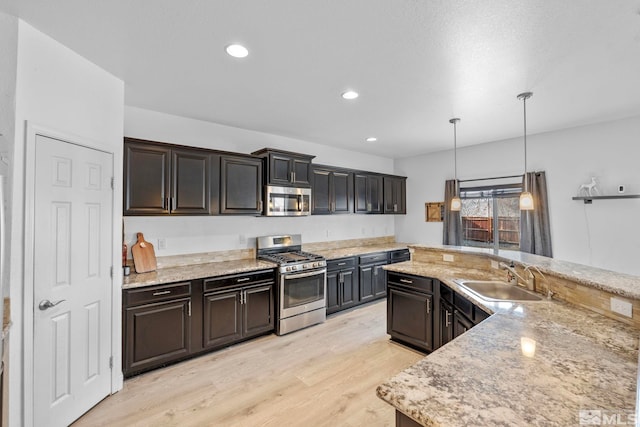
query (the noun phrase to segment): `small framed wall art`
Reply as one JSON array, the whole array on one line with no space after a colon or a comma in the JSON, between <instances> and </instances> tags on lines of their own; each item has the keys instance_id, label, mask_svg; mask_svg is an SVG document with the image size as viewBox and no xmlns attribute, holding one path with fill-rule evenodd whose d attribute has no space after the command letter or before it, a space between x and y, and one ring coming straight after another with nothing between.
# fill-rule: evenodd
<instances>
[{"instance_id":1,"label":"small framed wall art","mask_svg":"<svg viewBox=\"0 0 640 427\"><path fill-rule=\"evenodd\" d=\"M444 218L444 202L426 202L425 205L425 222L443 222Z\"/></svg>"}]
</instances>

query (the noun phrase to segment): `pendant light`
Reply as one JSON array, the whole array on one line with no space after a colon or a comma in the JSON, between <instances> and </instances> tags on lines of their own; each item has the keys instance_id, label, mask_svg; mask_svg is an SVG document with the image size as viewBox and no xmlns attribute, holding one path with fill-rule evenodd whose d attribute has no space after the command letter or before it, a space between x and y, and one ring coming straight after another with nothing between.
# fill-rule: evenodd
<instances>
[{"instance_id":1,"label":"pendant light","mask_svg":"<svg viewBox=\"0 0 640 427\"><path fill-rule=\"evenodd\" d=\"M520 196L519 203L520 210L534 210L534 202L532 194L528 190L527 167L527 142L526 111L526 100L530 98L534 94L531 92L525 92L517 95L517 99L522 100L524 109L524 187L523 191Z\"/></svg>"},{"instance_id":2,"label":"pendant light","mask_svg":"<svg viewBox=\"0 0 640 427\"><path fill-rule=\"evenodd\" d=\"M458 118L453 118L448 121L453 124L454 128L454 181L455 187L454 192L454 196L451 200L450 211L460 211L462 206L461 200L459 196L459 192L457 176L457 141L456 126L460 119Z\"/></svg>"}]
</instances>

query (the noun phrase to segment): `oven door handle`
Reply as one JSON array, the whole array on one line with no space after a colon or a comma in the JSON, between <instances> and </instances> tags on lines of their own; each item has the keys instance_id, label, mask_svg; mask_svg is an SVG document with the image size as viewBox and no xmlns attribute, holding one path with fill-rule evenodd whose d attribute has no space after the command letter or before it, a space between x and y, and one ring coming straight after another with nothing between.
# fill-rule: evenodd
<instances>
[{"instance_id":1,"label":"oven door handle","mask_svg":"<svg viewBox=\"0 0 640 427\"><path fill-rule=\"evenodd\" d=\"M319 274L323 274L326 273L326 269L323 269L319 270L315 270L311 272L296 274L287 274L282 277L286 280L289 279L296 279L314 276Z\"/></svg>"}]
</instances>

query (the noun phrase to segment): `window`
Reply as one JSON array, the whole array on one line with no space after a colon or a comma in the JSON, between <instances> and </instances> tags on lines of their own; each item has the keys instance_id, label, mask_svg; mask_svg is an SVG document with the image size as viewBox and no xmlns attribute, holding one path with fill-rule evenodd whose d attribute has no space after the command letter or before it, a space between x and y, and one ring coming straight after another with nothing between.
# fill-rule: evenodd
<instances>
[{"instance_id":1,"label":"window","mask_svg":"<svg viewBox=\"0 0 640 427\"><path fill-rule=\"evenodd\" d=\"M469 246L502 249L519 250L520 238L520 220L519 197L523 187L519 184L504 184L500 185L466 188L460 188L460 196L462 200L461 218L462 222L462 245Z\"/></svg>"}]
</instances>

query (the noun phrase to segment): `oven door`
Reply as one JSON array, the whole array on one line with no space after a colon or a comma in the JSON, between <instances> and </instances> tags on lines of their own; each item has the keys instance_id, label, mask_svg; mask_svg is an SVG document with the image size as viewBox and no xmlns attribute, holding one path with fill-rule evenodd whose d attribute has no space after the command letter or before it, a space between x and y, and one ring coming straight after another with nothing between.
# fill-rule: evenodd
<instances>
[{"instance_id":1,"label":"oven door","mask_svg":"<svg viewBox=\"0 0 640 427\"><path fill-rule=\"evenodd\" d=\"M280 308L279 312L281 319L286 318L314 310L327 307L325 298L326 290L326 268L322 269L314 270L301 273L281 274L280 279L280 293L279 298Z\"/></svg>"}]
</instances>

